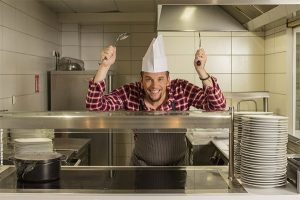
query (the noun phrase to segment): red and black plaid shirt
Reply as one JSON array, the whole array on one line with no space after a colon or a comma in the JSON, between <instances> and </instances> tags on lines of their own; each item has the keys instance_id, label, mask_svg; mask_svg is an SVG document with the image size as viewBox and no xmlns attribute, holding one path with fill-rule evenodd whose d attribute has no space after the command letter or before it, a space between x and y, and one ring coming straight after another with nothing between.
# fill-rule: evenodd
<instances>
[{"instance_id":1,"label":"red and black plaid shirt","mask_svg":"<svg viewBox=\"0 0 300 200\"><path fill-rule=\"evenodd\" d=\"M192 84L185 80L179 79L172 80L170 85L167 88L168 99L155 110L160 111L168 111L172 110L172 102L175 102L176 110L181 111L187 111L191 106L208 111L216 111L223 110L226 106L226 102L223 94L217 83L215 78L212 78L213 83L213 87L206 86L203 89L197 86ZM99 83L95 83L91 80L89 83L88 93L86 99L86 107L90 110L109 111L113 111L122 109L130 111L137 111L142 110L151 111L152 109L146 107L144 100L145 93L141 86L140 82L131 83L114 90L109 94L104 95L105 87L105 81L100 81Z\"/></svg>"}]
</instances>

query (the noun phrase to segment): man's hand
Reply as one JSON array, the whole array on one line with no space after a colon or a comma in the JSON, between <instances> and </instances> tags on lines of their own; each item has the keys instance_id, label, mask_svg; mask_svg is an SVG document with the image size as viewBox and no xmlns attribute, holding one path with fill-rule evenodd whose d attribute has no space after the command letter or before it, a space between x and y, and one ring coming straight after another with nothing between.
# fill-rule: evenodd
<instances>
[{"instance_id":1,"label":"man's hand","mask_svg":"<svg viewBox=\"0 0 300 200\"><path fill-rule=\"evenodd\" d=\"M196 70L199 76L199 77L202 81L203 85L207 86L211 86L212 88L213 84L209 74L206 72L205 67L204 69L207 59L207 57L205 53L204 49L200 48L202 49L198 49L195 55L194 64ZM199 61L202 63L199 65L197 65L197 61Z\"/></svg>"},{"instance_id":2,"label":"man's hand","mask_svg":"<svg viewBox=\"0 0 300 200\"><path fill-rule=\"evenodd\" d=\"M94 83L97 83L105 79L108 71L112 64L113 65L115 63L116 57L116 47L110 46L109 46L102 50L100 58L101 58L101 62L99 66L99 68L94 78Z\"/></svg>"},{"instance_id":3,"label":"man's hand","mask_svg":"<svg viewBox=\"0 0 300 200\"><path fill-rule=\"evenodd\" d=\"M101 55L101 65L99 66L106 68L110 68L110 66L114 64L116 59L116 47L110 46L106 47L106 48L102 50Z\"/></svg>"},{"instance_id":4,"label":"man's hand","mask_svg":"<svg viewBox=\"0 0 300 200\"><path fill-rule=\"evenodd\" d=\"M199 48L195 54L194 64L195 68L198 73L203 70L204 70L205 65L207 60L207 57L205 53L204 49L201 48L200 50ZM197 65L197 61L199 61L202 63L199 65Z\"/></svg>"}]
</instances>

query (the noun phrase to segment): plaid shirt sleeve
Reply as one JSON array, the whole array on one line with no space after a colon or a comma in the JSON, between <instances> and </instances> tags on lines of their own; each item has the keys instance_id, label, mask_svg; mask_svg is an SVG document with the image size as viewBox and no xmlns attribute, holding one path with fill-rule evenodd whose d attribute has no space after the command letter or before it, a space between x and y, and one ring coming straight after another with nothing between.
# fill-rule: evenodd
<instances>
[{"instance_id":1,"label":"plaid shirt sleeve","mask_svg":"<svg viewBox=\"0 0 300 200\"><path fill-rule=\"evenodd\" d=\"M125 88L123 87L114 90L109 94L104 95L105 89L105 82L104 80L99 82L100 83L94 83L92 79L89 82L89 87L88 92L86 98L86 106L89 110L108 111L113 111L118 110L123 108L123 104L126 99L126 95Z\"/></svg>"},{"instance_id":2,"label":"plaid shirt sleeve","mask_svg":"<svg viewBox=\"0 0 300 200\"><path fill-rule=\"evenodd\" d=\"M226 101L222 92L219 86L216 81L216 78L212 77L213 87L208 86L204 86L204 88L203 89L199 87L188 82L184 82L186 83L185 88L185 96L188 97L188 101L190 105L195 107L199 109L202 109L208 111L220 111L225 109L226 105Z\"/></svg>"}]
</instances>

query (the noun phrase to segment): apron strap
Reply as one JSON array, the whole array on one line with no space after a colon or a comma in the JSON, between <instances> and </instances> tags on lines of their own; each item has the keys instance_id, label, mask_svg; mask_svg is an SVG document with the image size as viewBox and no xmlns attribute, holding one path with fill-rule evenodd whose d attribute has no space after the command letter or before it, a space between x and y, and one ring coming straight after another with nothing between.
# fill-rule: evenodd
<instances>
[{"instance_id":1,"label":"apron strap","mask_svg":"<svg viewBox=\"0 0 300 200\"><path fill-rule=\"evenodd\" d=\"M174 101L171 102L172 110L172 111L176 111L176 102Z\"/></svg>"}]
</instances>

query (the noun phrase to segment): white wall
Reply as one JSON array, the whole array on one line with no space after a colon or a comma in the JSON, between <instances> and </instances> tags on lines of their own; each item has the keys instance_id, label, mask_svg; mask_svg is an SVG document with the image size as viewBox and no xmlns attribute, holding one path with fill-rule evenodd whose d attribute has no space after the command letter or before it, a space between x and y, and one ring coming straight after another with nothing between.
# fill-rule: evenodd
<instances>
[{"instance_id":1,"label":"white wall","mask_svg":"<svg viewBox=\"0 0 300 200\"><path fill-rule=\"evenodd\" d=\"M52 50L60 50L61 47L60 26L57 20L57 16L46 8L34 0L19 1L13 0L0 0L0 110L5 109L23 111L42 111L47 109L46 71L54 68L54 60L52 56ZM36 93L34 89L35 83L35 75L39 75L40 79L39 93ZM15 104L12 104L12 96L15 96Z\"/></svg>"},{"instance_id":2,"label":"white wall","mask_svg":"<svg viewBox=\"0 0 300 200\"><path fill-rule=\"evenodd\" d=\"M207 72L216 77L223 92L263 91L265 90L264 77L265 66L264 63L264 32L201 32L201 44L208 56L206 67ZM168 58L169 66L172 78L182 78L202 87L202 83L198 77L193 65L194 54L198 48L199 42L198 32L160 32L164 37L165 47ZM255 108L253 103L241 103L241 109L246 110L254 110ZM233 105L236 107L237 100L231 102L231 100L227 100L227 106ZM262 101L258 100L258 109L262 111Z\"/></svg>"},{"instance_id":3,"label":"white wall","mask_svg":"<svg viewBox=\"0 0 300 200\"><path fill-rule=\"evenodd\" d=\"M115 40L120 33L125 32L130 33L130 37L125 40L119 42L117 46L117 54L116 63L110 68L118 74L114 79L114 88L118 87L126 83L136 81L139 79L139 75L141 68L142 59L152 39L156 36L154 23L153 25L145 24L109 24L89 25L67 24L62 24L62 56L78 58L84 60L86 70L97 70L100 57L100 53L103 48L114 43Z\"/></svg>"},{"instance_id":4,"label":"white wall","mask_svg":"<svg viewBox=\"0 0 300 200\"><path fill-rule=\"evenodd\" d=\"M282 115L288 116L288 107L289 103L288 92L288 86L289 86L287 73L288 67L293 67L288 65L288 51L291 51L291 49L288 49L288 36L286 27L283 25L269 30L265 32L265 89L270 92L269 106L269 110L277 114Z\"/></svg>"}]
</instances>

